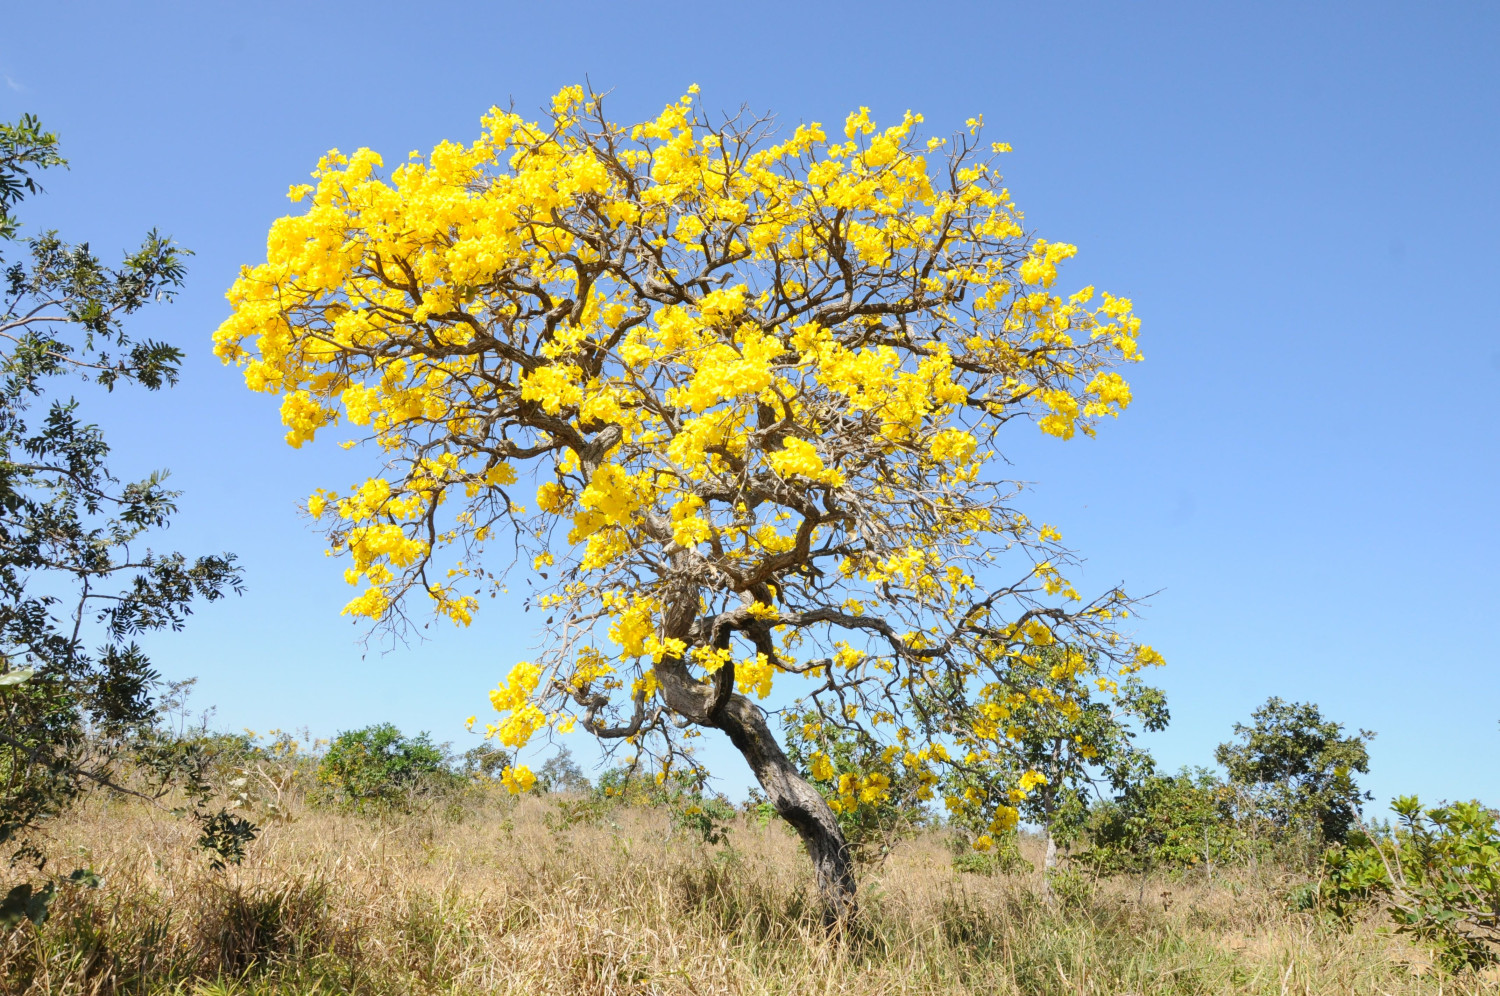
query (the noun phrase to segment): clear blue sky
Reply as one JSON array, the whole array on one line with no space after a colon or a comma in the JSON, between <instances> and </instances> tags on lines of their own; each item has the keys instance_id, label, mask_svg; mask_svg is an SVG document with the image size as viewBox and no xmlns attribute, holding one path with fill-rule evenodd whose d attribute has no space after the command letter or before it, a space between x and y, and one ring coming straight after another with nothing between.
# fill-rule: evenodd
<instances>
[{"instance_id":1,"label":"clear blue sky","mask_svg":"<svg viewBox=\"0 0 1500 996\"><path fill-rule=\"evenodd\" d=\"M134 326L189 350L185 383L165 396L119 395L100 408L125 473L170 466L186 504L167 541L185 551L236 550L244 560L250 593L230 604L204 608L184 634L151 642L168 676L194 675L225 726L308 726L320 734L384 719L466 745L461 719L485 708L484 691L531 645L526 616L488 605L472 629L412 647L362 653L358 631L337 612L350 593L295 509L313 486L348 484L355 464L332 447L286 448L272 398L252 395L210 356L209 340L237 265L262 257L266 228L325 149L369 146L395 158L445 139L472 140L482 111L512 99L525 111L584 76L613 95L616 119L647 115L697 81L707 107L772 109L785 121L836 121L862 103L886 120L914 108L940 133L982 111L993 139L1009 141L1008 184L1040 233L1081 246L1069 274L1136 300L1147 362L1131 372L1137 403L1094 441L1061 442L1021 429L1009 450L1020 476L1038 483L1027 508L1087 556L1087 582L1158 593L1137 634L1165 652L1173 727L1152 742L1166 765L1209 762L1213 746L1269 694L1318 702L1332 718L1378 731L1369 784L1383 800L1398 792L1500 801L1500 685L1498 681L1500 342L1492 297L1500 287L1500 8L1493 4L821 4L490 3L17 4L0 41L0 119L32 110L60 134L72 165L22 217L114 252L155 224L197 252L184 297ZM724 787L744 785L740 761L724 755Z\"/></svg>"}]
</instances>

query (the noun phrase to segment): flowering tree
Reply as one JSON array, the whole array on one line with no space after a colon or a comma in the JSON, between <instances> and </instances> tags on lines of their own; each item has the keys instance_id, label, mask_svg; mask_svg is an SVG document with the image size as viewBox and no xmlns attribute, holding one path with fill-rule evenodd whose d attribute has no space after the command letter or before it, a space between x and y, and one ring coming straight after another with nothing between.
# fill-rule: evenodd
<instances>
[{"instance_id":1,"label":"flowering tree","mask_svg":"<svg viewBox=\"0 0 1500 996\"><path fill-rule=\"evenodd\" d=\"M830 918L852 914L855 888L848 851L830 807L783 753L758 702L791 678L822 722L862 728L933 783L944 765L984 765L989 737L970 717L1006 715L1005 673L1026 649L1061 639L1127 671L1156 658L1112 629L1131 604L1119 590L1085 601L1060 573L1069 561L1058 535L1011 506L1017 487L997 472L996 432L1023 416L1064 440L1129 404L1129 388L1111 365L1139 359L1130 302L1085 288L1066 298L1050 289L1072 246L1029 237L991 161L1005 146L981 146L979 119L951 139L918 139L919 115L880 131L861 108L835 142L815 123L779 135L763 117L712 118L695 110L691 93L633 128L609 123L597 94L567 87L539 124L494 108L473 145L445 143L383 175L376 152L329 153L291 199L311 206L272 224L265 263L245 268L228 295L234 310L215 335L220 357L240 364L251 389L280 394L288 442L298 447L339 422L363 428L385 465L350 491L317 491L306 504L362 589L345 612L402 627L413 595L463 625L521 557L546 581L547 650L514 668L490 696L501 717L488 732L515 749L545 729L582 728L668 767L694 764L689 741L706 729L724 731L810 851ZM1015 809L999 803L987 815L999 827L1015 822ZM503 776L518 791L535 780L519 765Z\"/></svg>"}]
</instances>

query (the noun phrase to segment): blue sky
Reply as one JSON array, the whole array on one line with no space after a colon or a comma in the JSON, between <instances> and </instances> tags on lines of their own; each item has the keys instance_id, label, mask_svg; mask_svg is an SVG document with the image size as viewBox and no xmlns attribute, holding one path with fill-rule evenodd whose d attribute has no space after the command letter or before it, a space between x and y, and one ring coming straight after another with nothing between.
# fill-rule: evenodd
<instances>
[{"instance_id":1,"label":"blue sky","mask_svg":"<svg viewBox=\"0 0 1500 996\"><path fill-rule=\"evenodd\" d=\"M1137 403L1095 439L1064 443L1021 428L1008 449L1019 477L1037 483L1026 507L1085 555L1087 583L1157 592L1136 634L1164 651L1173 724L1151 742L1165 765L1197 763L1268 695L1318 702L1333 719L1378 731L1369 785L1382 800L1403 792L1500 801L1500 667L1492 633L1499 615L1500 339L1491 303L1499 272L1500 8L1490 4L941 4L593 4L431 3L53 4L18 5L0 42L0 120L31 110L61 136L71 167L21 217L112 253L155 225L195 251L186 294L134 326L189 350L184 384L166 395L116 394L94 410L113 435L122 474L169 466L186 498L167 542L186 551L236 550L247 567L249 594L202 610L185 633L151 642L158 665L171 677L194 675L226 727L308 726L320 734L386 719L467 746L461 720L485 708L484 690L531 646L527 617L492 603L466 633L434 627L429 643L367 650L338 610L350 593L295 507L317 485L346 486L362 463L329 446L285 447L273 399L249 394L208 348L236 268L263 255L265 229L325 149L370 146L394 160L444 139L470 140L490 104L537 108L561 86L590 78L622 120L652 114L696 81L707 108L774 110L782 122L835 121L862 104L884 121L918 109L939 134L982 112L991 138L1010 142L1008 185L1040 233L1081 247L1068 276L1135 299L1147 362L1130 372ZM726 790L746 784L741 761L715 748Z\"/></svg>"}]
</instances>

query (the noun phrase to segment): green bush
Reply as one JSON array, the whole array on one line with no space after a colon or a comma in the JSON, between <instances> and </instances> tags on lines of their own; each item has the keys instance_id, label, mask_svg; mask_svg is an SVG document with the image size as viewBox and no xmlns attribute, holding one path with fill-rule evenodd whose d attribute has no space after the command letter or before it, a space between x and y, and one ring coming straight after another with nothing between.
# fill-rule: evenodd
<instances>
[{"instance_id":1,"label":"green bush","mask_svg":"<svg viewBox=\"0 0 1500 996\"><path fill-rule=\"evenodd\" d=\"M413 795L424 790L444 790L456 787L462 781L451 769L446 751L432 742L427 732L408 739L392 724L386 723L341 733L335 737L318 766L318 780L329 788L338 802L359 811L384 807L407 808Z\"/></svg>"},{"instance_id":2,"label":"green bush","mask_svg":"<svg viewBox=\"0 0 1500 996\"><path fill-rule=\"evenodd\" d=\"M984 852L974 850L968 835L964 833L955 833L949 838L950 849L953 855L951 865L957 873L991 876L1032 870L1033 866L1020 854L1018 833L1013 831L995 837L992 847Z\"/></svg>"},{"instance_id":3,"label":"green bush","mask_svg":"<svg viewBox=\"0 0 1500 996\"><path fill-rule=\"evenodd\" d=\"M1495 813L1475 801L1444 805L1424 811L1417 797L1399 797L1393 804L1398 824L1351 832L1347 844L1328 849L1321 899L1332 912L1345 918L1374 902L1386 910L1399 931L1434 946L1448 967L1479 966L1495 962L1500 954L1500 831Z\"/></svg>"},{"instance_id":4,"label":"green bush","mask_svg":"<svg viewBox=\"0 0 1500 996\"><path fill-rule=\"evenodd\" d=\"M1090 846L1082 858L1104 874L1194 867L1209 861L1223 863L1234 856L1242 844L1233 811L1234 791L1205 769L1184 770L1175 776L1152 776L1129 788L1118 800L1094 807L1087 830Z\"/></svg>"}]
</instances>

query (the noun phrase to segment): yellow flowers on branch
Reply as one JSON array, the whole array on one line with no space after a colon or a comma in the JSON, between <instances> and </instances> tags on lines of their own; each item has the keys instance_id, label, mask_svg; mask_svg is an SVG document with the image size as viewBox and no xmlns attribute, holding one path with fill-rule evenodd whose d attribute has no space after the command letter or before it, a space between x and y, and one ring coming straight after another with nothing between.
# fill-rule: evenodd
<instances>
[{"instance_id":1,"label":"yellow flowers on branch","mask_svg":"<svg viewBox=\"0 0 1500 996\"><path fill-rule=\"evenodd\" d=\"M852 910L852 881L829 809L781 754L756 702L788 683L837 723L861 722L902 750L954 741L943 716L969 716L969 699L1030 645L1059 640L1129 666L1137 651L1111 629L1130 604L1117 590L1086 603L1059 572L1070 561L1050 526L1039 530L1010 504L1018 489L1001 476L998 431L1018 416L1066 439L1128 406L1131 392L1114 367L1140 359L1131 302L1086 288L1065 297L1053 289L1074 247L1029 236L974 122L951 139L921 139L919 114L882 129L860 108L833 141L816 122L776 136L766 120L701 113L692 92L637 125L611 124L596 93L567 87L538 122L494 108L471 144L444 143L389 170L376 152L329 153L292 197L302 211L272 224L265 262L244 269L228 295L234 310L215 335L219 356L241 366L251 389L280 394L289 444L352 430L381 454L381 471L343 491L320 491L307 502L361 590L345 611L398 625L419 599L465 625L518 558L554 584L538 603L552 618L548 650L497 691L495 735L518 747L539 731L574 722L668 763L691 762L690 740L702 728L722 729L745 755L773 801L806 839L835 912ZM913 717L917 700L940 713Z\"/></svg>"}]
</instances>

